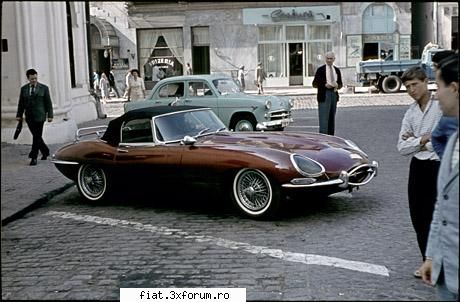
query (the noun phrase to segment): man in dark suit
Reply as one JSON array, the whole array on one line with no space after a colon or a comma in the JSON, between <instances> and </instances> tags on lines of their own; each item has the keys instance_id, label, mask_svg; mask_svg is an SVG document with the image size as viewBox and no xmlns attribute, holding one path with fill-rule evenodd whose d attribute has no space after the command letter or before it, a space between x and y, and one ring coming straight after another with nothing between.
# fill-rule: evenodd
<instances>
[{"instance_id":1,"label":"man in dark suit","mask_svg":"<svg viewBox=\"0 0 460 302\"><path fill-rule=\"evenodd\" d=\"M25 119L33 137L32 147L28 157L31 158L30 165L37 165L38 152L40 151L42 155L41 159L46 160L50 153L49 149L42 138L44 123L45 121L52 122L53 116L53 111L49 88L45 85L38 82L38 78L37 71L33 69L28 69L26 73L29 83L21 87L16 118L18 121L22 121L24 112L25 114Z\"/></svg>"},{"instance_id":2,"label":"man in dark suit","mask_svg":"<svg viewBox=\"0 0 460 302\"><path fill-rule=\"evenodd\" d=\"M332 51L325 54L325 60L326 64L319 67L316 72L312 83L313 87L318 89L317 97L319 117L319 132L325 134L334 135L335 129L335 117L337 105L339 98L338 90L343 87L342 78L339 68L332 65L335 60L335 55Z\"/></svg>"}]
</instances>

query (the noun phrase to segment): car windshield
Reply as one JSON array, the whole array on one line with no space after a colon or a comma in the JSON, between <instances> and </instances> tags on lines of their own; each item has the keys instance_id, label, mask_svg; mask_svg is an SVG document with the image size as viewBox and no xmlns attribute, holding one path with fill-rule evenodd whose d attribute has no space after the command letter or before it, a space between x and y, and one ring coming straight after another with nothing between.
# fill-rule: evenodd
<instances>
[{"instance_id":1,"label":"car windshield","mask_svg":"<svg viewBox=\"0 0 460 302\"><path fill-rule=\"evenodd\" d=\"M156 117L154 120L156 131L156 136L159 141L166 142L170 142L182 140L186 136L197 137L227 130L225 126L219 118L211 110L207 109L205 110L181 111Z\"/></svg>"},{"instance_id":2,"label":"car windshield","mask_svg":"<svg viewBox=\"0 0 460 302\"><path fill-rule=\"evenodd\" d=\"M212 81L213 85L214 85L221 95L232 94L238 93L241 92L240 87L233 79L227 78L225 79L217 79Z\"/></svg>"}]
</instances>

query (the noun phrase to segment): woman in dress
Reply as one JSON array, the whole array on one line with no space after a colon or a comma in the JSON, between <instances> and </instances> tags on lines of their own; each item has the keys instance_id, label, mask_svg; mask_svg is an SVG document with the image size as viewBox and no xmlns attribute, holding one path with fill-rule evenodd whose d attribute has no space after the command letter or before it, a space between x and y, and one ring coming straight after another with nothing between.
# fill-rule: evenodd
<instances>
[{"instance_id":1,"label":"woman in dress","mask_svg":"<svg viewBox=\"0 0 460 302\"><path fill-rule=\"evenodd\" d=\"M102 100L104 103L108 100L106 99L110 99L109 94L109 89L110 85L107 77L105 73L102 73L101 76L100 83L99 81L99 85L101 92Z\"/></svg>"},{"instance_id":2,"label":"woman in dress","mask_svg":"<svg viewBox=\"0 0 460 302\"><path fill-rule=\"evenodd\" d=\"M134 68L131 72L132 77L129 81L128 92L128 101L135 101L144 100L146 96L145 93L145 87L143 79L139 76L139 70Z\"/></svg>"}]
</instances>

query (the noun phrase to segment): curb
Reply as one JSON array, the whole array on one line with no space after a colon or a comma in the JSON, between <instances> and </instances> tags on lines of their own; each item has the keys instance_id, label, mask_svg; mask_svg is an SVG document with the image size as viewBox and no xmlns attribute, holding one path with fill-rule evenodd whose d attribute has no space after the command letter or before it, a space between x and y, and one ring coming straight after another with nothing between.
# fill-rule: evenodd
<instances>
[{"instance_id":1,"label":"curb","mask_svg":"<svg viewBox=\"0 0 460 302\"><path fill-rule=\"evenodd\" d=\"M3 219L2 220L2 226L6 226L9 223L20 218L21 218L29 212L37 208L50 200L57 195L60 194L65 191L71 187L75 185L75 183L73 182L69 182L63 186L46 193L43 196L36 200L26 207L7 217Z\"/></svg>"}]
</instances>

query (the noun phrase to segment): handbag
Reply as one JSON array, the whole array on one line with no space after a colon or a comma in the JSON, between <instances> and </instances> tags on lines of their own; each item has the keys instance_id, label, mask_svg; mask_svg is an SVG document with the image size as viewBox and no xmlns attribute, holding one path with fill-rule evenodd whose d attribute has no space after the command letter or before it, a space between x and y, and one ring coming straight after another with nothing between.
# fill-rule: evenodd
<instances>
[{"instance_id":1,"label":"handbag","mask_svg":"<svg viewBox=\"0 0 460 302\"><path fill-rule=\"evenodd\" d=\"M23 122L24 121L20 120L17 125L16 129L14 133L14 136L13 137L15 141L18 137L22 129L23 123Z\"/></svg>"}]
</instances>

